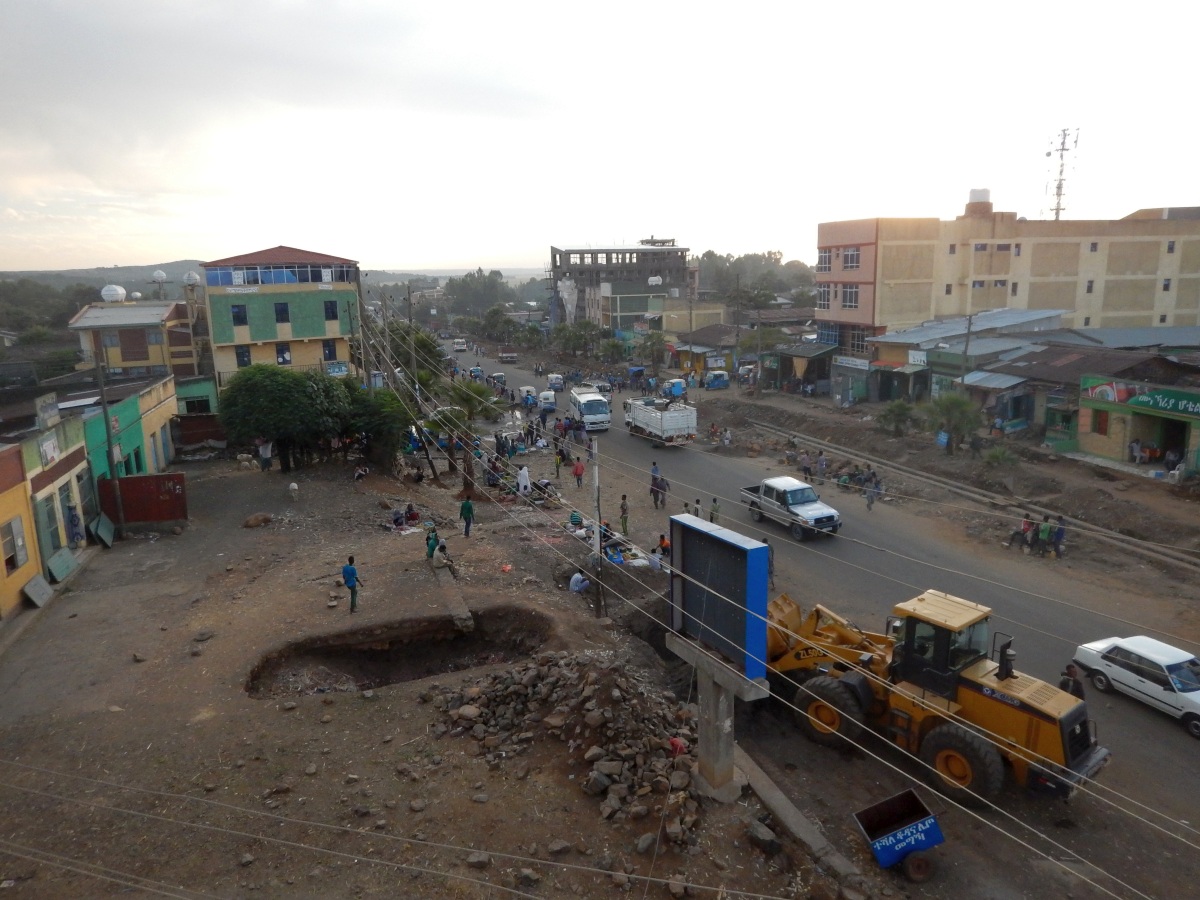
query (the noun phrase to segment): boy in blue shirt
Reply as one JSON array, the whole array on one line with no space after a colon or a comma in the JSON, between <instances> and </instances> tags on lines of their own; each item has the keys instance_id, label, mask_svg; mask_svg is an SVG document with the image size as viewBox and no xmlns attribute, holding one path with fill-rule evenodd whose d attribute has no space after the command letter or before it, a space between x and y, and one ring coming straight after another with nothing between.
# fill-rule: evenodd
<instances>
[{"instance_id":1,"label":"boy in blue shirt","mask_svg":"<svg viewBox=\"0 0 1200 900\"><path fill-rule=\"evenodd\" d=\"M357 611L357 601L358 587L361 582L354 564L354 556L348 556L348 564L344 565L342 569L342 578L345 585L350 590L350 610L352 614Z\"/></svg>"}]
</instances>

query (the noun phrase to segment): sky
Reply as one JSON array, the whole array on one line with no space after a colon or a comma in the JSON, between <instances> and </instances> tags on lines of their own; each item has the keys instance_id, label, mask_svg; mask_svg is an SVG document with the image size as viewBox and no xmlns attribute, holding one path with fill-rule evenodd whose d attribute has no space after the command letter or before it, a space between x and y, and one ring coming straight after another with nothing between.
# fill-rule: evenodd
<instances>
[{"instance_id":1,"label":"sky","mask_svg":"<svg viewBox=\"0 0 1200 900\"><path fill-rule=\"evenodd\" d=\"M1117 219L1141 207L1200 205L1193 41L1200 5L1180 2L1139 5L1069 1L992 3L636 2L574 3L372 0L3 0L0 17L0 270L58 269L222 258L282 244L356 259L367 269L544 268L550 248L633 244L649 236L676 238L681 246L736 255L770 250L813 263L818 222L882 216L954 218L974 188L989 188L996 208L1047 218L1057 159L1045 155L1060 129L1080 130L1067 164L1065 218Z\"/></svg>"}]
</instances>

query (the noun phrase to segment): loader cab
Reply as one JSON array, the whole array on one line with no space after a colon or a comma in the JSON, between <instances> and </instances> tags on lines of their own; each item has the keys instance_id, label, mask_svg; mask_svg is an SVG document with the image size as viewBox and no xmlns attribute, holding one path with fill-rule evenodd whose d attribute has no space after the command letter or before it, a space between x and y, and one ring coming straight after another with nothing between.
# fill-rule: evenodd
<instances>
[{"instance_id":1,"label":"loader cab","mask_svg":"<svg viewBox=\"0 0 1200 900\"><path fill-rule=\"evenodd\" d=\"M989 623L990 609L937 591L928 591L920 596L895 607L890 625L896 632L897 642L892 661L892 679L896 682L909 682L944 697L952 698L957 690L959 676L962 671L987 656L989 644Z\"/></svg>"}]
</instances>

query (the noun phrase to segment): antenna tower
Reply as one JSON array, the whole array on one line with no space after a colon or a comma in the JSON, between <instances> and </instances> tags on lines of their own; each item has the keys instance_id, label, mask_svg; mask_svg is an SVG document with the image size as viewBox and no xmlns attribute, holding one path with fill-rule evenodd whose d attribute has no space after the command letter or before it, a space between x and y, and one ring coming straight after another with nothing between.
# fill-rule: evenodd
<instances>
[{"instance_id":1,"label":"antenna tower","mask_svg":"<svg viewBox=\"0 0 1200 900\"><path fill-rule=\"evenodd\" d=\"M1060 220L1062 212L1064 212L1063 199L1065 181L1066 155L1078 147L1079 129L1075 129L1072 137L1071 129L1065 128L1058 133L1058 146L1047 151L1046 156L1050 157L1057 154L1059 160L1057 177L1055 181L1054 197L1055 203L1052 209L1055 221Z\"/></svg>"}]
</instances>

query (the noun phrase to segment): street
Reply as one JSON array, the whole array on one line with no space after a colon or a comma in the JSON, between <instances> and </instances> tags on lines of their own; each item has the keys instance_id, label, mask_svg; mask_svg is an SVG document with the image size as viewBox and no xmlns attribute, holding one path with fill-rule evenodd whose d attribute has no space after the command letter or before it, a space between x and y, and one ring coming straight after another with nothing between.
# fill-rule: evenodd
<instances>
[{"instance_id":1,"label":"street","mask_svg":"<svg viewBox=\"0 0 1200 900\"><path fill-rule=\"evenodd\" d=\"M698 498L707 509L716 488L722 509L721 525L753 537L768 537L776 549L776 588L807 607L819 601L870 630L881 630L892 605L933 587L993 608L993 630L1013 635L1018 669L1054 684L1077 644L1106 636L1179 629L1180 617L1170 598L1131 598L1130 586L1095 577L1066 562L1031 558L965 537L952 516L915 505L883 502L868 512L863 498L828 485L820 488L824 500L842 512L841 535L798 544L783 528L768 521L753 524L737 490L784 469L769 453L757 459L711 452L707 443L664 449L625 433L617 394L611 431L599 434L602 490L606 516L618 499L603 485L628 477L643 485L654 460L673 485L666 513L682 512L683 501ZM1029 799L1011 789L1002 797L1006 810L1106 872L1125 878L1129 886L1150 896L1166 896L1200 876L1200 857L1194 846L1152 831L1129 815L1103 805L1107 799L1194 843L1197 837L1187 823L1194 818L1194 798L1200 794L1200 748L1177 722L1121 695L1101 695L1088 684L1088 705L1102 744L1112 750L1113 760L1094 786L1100 797L1082 793L1072 800L1070 829L1061 823L1062 807L1052 801ZM868 777L902 789L904 780L870 759L847 763L844 755L805 744L782 714L768 713L765 727L750 726L752 751L781 765L787 759L798 777L796 801L804 808L815 784L801 771L816 762L831 770L849 765L855 782ZM1121 856L1097 855L1101 846L1119 836L1130 839ZM997 884L1005 883L1007 863L989 851ZM1164 850L1172 853L1175 865L1164 869L1154 862ZM904 767L900 754L880 744L883 757ZM993 813L986 817L1012 832L1016 826ZM861 797L866 804L882 797L876 788ZM1193 632L1176 635L1176 645L1198 637ZM967 815L952 809L946 816L951 823ZM701 394L700 429L708 427ZM1119 896L1134 895L1127 887L1111 887ZM1130 575L1134 577L1139 562L1130 558Z\"/></svg>"}]
</instances>

